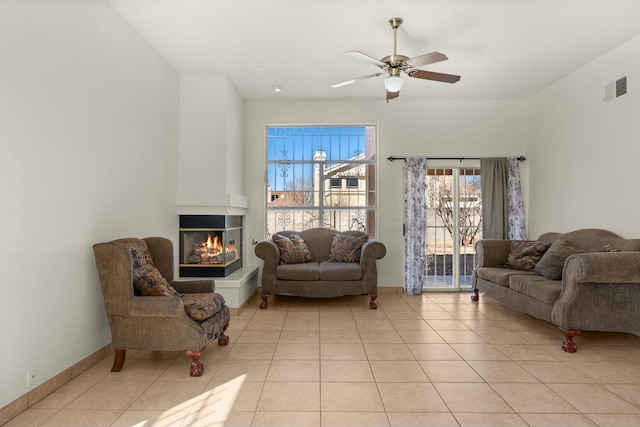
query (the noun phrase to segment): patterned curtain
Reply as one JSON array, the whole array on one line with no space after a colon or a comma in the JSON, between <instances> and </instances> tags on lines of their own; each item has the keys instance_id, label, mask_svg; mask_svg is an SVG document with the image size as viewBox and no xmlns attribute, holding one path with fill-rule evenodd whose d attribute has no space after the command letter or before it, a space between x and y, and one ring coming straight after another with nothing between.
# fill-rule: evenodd
<instances>
[{"instance_id":1,"label":"patterned curtain","mask_svg":"<svg viewBox=\"0 0 640 427\"><path fill-rule=\"evenodd\" d=\"M508 158L509 164L509 171L507 181L508 227L508 238L515 240L522 240L526 239L526 230L521 186L520 181L520 161L516 158Z\"/></svg>"},{"instance_id":2,"label":"patterned curtain","mask_svg":"<svg viewBox=\"0 0 640 427\"><path fill-rule=\"evenodd\" d=\"M427 158L407 158L404 165L405 184L404 193L404 220L405 228L404 232L405 244L405 293L412 295L420 295L425 282L427 273L426 268L426 216L427 212L426 191Z\"/></svg>"}]
</instances>

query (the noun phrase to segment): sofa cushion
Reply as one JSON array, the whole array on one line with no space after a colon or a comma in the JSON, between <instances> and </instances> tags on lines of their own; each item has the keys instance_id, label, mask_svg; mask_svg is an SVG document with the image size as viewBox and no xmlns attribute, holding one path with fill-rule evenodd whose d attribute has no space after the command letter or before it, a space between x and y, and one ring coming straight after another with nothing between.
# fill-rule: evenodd
<instances>
[{"instance_id":1,"label":"sofa cushion","mask_svg":"<svg viewBox=\"0 0 640 427\"><path fill-rule=\"evenodd\" d=\"M532 298L543 302L549 305L553 305L560 295L562 285L562 281L558 280L550 280L538 275L514 275L509 278L509 288L515 291L528 296Z\"/></svg>"},{"instance_id":2,"label":"sofa cushion","mask_svg":"<svg viewBox=\"0 0 640 427\"><path fill-rule=\"evenodd\" d=\"M561 239L557 239L548 249L535 266L535 272L550 280L557 280L561 279L564 265L567 258L574 254L587 252L585 250L575 246Z\"/></svg>"},{"instance_id":3,"label":"sofa cushion","mask_svg":"<svg viewBox=\"0 0 640 427\"><path fill-rule=\"evenodd\" d=\"M336 234L332 241L329 260L333 262L357 262L360 260L361 252L361 247L368 241L368 235L356 236L341 234Z\"/></svg>"},{"instance_id":4,"label":"sofa cushion","mask_svg":"<svg viewBox=\"0 0 640 427\"><path fill-rule=\"evenodd\" d=\"M183 294L181 298L183 302L186 314L193 319L199 322L205 320L219 312L225 303L223 296L217 293L198 293L194 294Z\"/></svg>"},{"instance_id":5,"label":"sofa cushion","mask_svg":"<svg viewBox=\"0 0 640 427\"><path fill-rule=\"evenodd\" d=\"M320 263L320 280L327 281L354 281L361 280L363 275L363 270L360 263L350 262L352 263L324 261Z\"/></svg>"},{"instance_id":6,"label":"sofa cushion","mask_svg":"<svg viewBox=\"0 0 640 427\"><path fill-rule=\"evenodd\" d=\"M536 274L533 272L523 271L498 267L481 267L476 270L477 277L497 284L504 287L509 287L509 277L516 275L523 275L527 276Z\"/></svg>"},{"instance_id":7,"label":"sofa cushion","mask_svg":"<svg viewBox=\"0 0 640 427\"><path fill-rule=\"evenodd\" d=\"M288 237L275 233L272 237L279 249L280 255L280 264L290 264L305 263L313 261L313 257L304 240L299 234L293 233Z\"/></svg>"},{"instance_id":8,"label":"sofa cushion","mask_svg":"<svg viewBox=\"0 0 640 427\"><path fill-rule=\"evenodd\" d=\"M537 263L549 247L550 245L542 241L515 240L511 242L510 254L509 253L505 267L519 270L530 271L534 271L536 263Z\"/></svg>"},{"instance_id":9,"label":"sofa cushion","mask_svg":"<svg viewBox=\"0 0 640 427\"><path fill-rule=\"evenodd\" d=\"M320 280L320 274L319 263L315 262L308 262L310 263L290 264L281 264L276 269L276 277L281 280L294 280L299 281Z\"/></svg>"}]
</instances>

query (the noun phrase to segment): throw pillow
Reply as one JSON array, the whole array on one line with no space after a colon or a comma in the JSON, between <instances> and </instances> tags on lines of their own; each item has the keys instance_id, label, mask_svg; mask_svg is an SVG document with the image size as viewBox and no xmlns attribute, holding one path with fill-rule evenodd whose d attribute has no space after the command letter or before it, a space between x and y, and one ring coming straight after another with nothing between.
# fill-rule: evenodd
<instances>
[{"instance_id":1,"label":"throw pillow","mask_svg":"<svg viewBox=\"0 0 640 427\"><path fill-rule=\"evenodd\" d=\"M368 239L368 235L359 236L336 234L333 239L330 251L329 260L333 262L359 262L361 255L361 249Z\"/></svg>"},{"instance_id":2,"label":"throw pillow","mask_svg":"<svg viewBox=\"0 0 640 427\"><path fill-rule=\"evenodd\" d=\"M168 296L173 295L178 296L180 295L166 280L157 269L154 264L146 242L142 239L134 238L125 238L114 241L123 245L129 249L132 257L132 270L133 284L138 295L147 296Z\"/></svg>"},{"instance_id":3,"label":"throw pillow","mask_svg":"<svg viewBox=\"0 0 640 427\"><path fill-rule=\"evenodd\" d=\"M563 240L559 239L553 243L535 266L535 272L550 280L557 280L561 279L564 265L567 258L574 254L587 252L586 251Z\"/></svg>"},{"instance_id":4,"label":"throw pillow","mask_svg":"<svg viewBox=\"0 0 640 427\"><path fill-rule=\"evenodd\" d=\"M133 238L124 238L115 241L116 243L120 243L128 248L132 257L132 273L134 279L138 279L153 269L154 265L147 245L143 239Z\"/></svg>"},{"instance_id":5,"label":"throw pillow","mask_svg":"<svg viewBox=\"0 0 640 427\"><path fill-rule=\"evenodd\" d=\"M219 312L225 303L224 297L217 293L198 293L194 294L185 294L181 296L184 306L186 314L193 319L199 322L205 320Z\"/></svg>"},{"instance_id":6,"label":"throw pillow","mask_svg":"<svg viewBox=\"0 0 640 427\"><path fill-rule=\"evenodd\" d=\"M274 234L272 238L279 248L280 256L280 264L288 264L305 263L313 261L312 255L306 243L300 235L296 233L293 233L288 237L278 234Z\"/></svg>"},{"instance_id":7,"label":"throw pillow","mask_svg":"<svg viewBox=\"0 0 640 427\"><path fill-rule=\"evenodd\" d=\"M153 268L141 276L133 279L133 285L140 296L181 296L167 281L161 274L157 268L153 267Z\"/></svg>"},{"instance_id":8,"label":"throw pillow","mask_svg":"<svg viewBox=\"0 0 640 427\"><path fill-rule=\"evenodd\" d=\"M505 267L519 270L530 271L534 271L536 264L541 258L545 252L549 248L549 244L541 241L517 240L513 240L511 244L510 252Z\"/></svg>"}]
</instances>

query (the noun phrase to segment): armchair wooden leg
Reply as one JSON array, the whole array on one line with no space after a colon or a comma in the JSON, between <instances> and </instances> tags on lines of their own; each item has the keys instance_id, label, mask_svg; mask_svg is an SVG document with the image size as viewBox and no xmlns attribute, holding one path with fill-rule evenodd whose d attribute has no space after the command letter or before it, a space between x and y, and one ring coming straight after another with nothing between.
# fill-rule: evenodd
<instances>
[{"instance_id":1,"label":"armchair wooden leg","mask_svg":"<svg viewBox=\"0 0 640 427\"><path fill-rule=\"evenodd\" d=\"M580 334L581 330L577 329L568 329L560 327L560 329L564 335L565 339L562 344L562 350L566 352L572 353L577 352L577 346L572 338Z\"/></svg>"},{"instance_id":2,"label":"armchair wooden leg","mask_svg":"<svg viewBox=\"0 0 640 427\"><path fill-rule=\"evenodd\" d=\"M369 294L370 298L370 309L377 309L377 303L374 301L377 299L378 295L376 294Z\"/></svg>"},{"instance_id":3,"label":"armchair wooden leg","mask_svg":"<svg viewBox=\"0 0 640 427\"><path fill-rule=\"evenodd\" d=\"M229 325L230 324L227 324L220 333L218 337L218 345L220 346L224 346L228 345L229 341L229 337L224 334Z\"/></svg>"},{"instance_id":4,"label":"armchair wooden leg","mask_svg":"<svg viewBox=\"0 0 640 427\"><path fill-rule=\"evenodd\" d=\"M268 299L270 296L270 294L261 293L261 295L260 295L263 301L261 303L259 307L261 308L259 309L267 309L268 303Z\"/></svg>"},{"instance_id":5,"label":"armchair wooden leg","mask_svg":"<svg viewBox=\"0 0 640 427\"><path fill-rule=\"evenodd\" d=\"M478 289L473 289L473 293L474 293L471 297L471 301L475 302L479 301L479 293Z\"/></svg>"},{"instance_id":6,"label":"armchair wooden leg","mask_svg":"<svg viewBox=\"0 0 640 427\"><path fill-rule=\"evenodd\" d=\"M114 362L112 367L111 372L119 372L122 368L124 364L126 356L126 350L115 350L114 355Z\"/></svg>"},{"instance_id":7,"label":"armchair wooden leg","mask_svg":"<svg viewBox=\"0 0 640 427\"><path fill-rule=\"evenodd\" d=\"M191 350L186 351L187 356L191 357L192 360L190 368L190 377L198 377L202 376L204 368L203 362L198 361L201 355L204 348L199 351Z\"/></svg>"}]
</instances>

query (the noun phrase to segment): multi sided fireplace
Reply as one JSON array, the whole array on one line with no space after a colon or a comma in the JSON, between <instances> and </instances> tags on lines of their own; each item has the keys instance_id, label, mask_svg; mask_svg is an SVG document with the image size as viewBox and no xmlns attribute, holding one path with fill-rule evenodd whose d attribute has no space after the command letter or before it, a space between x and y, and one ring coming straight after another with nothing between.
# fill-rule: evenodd
<instances>
[{"instance_id":1,"label":"multi sided fireplace","mask_svg":"<svg viewBox=\"0 0 640 427\"><path fill-rule=\"evenodd\" d=\"M179 273L181 277L225 277L242 267L242 217L231 215L180 215Z\"/></svg>"}]
</instances>

